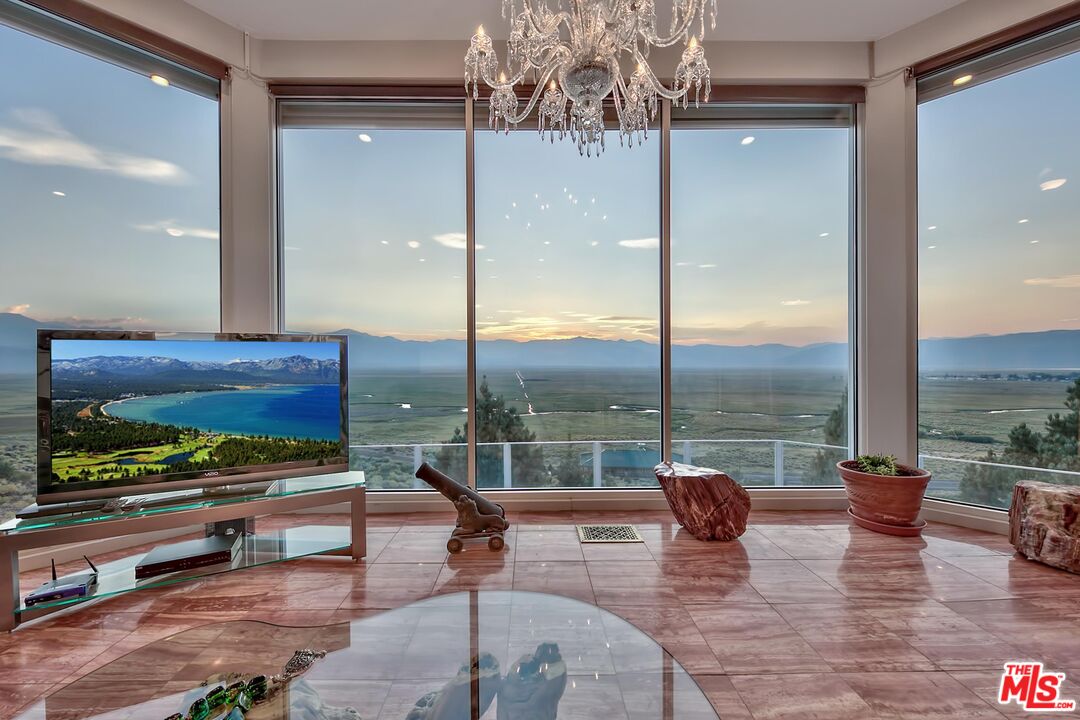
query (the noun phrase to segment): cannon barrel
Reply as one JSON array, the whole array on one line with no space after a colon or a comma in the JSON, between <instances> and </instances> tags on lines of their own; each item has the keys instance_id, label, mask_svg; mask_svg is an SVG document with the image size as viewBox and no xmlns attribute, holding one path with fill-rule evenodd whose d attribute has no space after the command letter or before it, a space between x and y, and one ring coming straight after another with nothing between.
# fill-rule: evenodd
<instances>
[{"instance_id":1,"label":"cannon barrel","mask_svg":"<svg viewBox=\"0 0 1080 720\"><path fill-rule=\"evenodd\" d=\"M505 517L505 512L502 506L488 500L472 489L456 481L425 462L416 471L415 476L425 482L452 502L456 502L462 495L468 496L475 502L479 512L483 514Z\"/></svg>"}]
</instances>

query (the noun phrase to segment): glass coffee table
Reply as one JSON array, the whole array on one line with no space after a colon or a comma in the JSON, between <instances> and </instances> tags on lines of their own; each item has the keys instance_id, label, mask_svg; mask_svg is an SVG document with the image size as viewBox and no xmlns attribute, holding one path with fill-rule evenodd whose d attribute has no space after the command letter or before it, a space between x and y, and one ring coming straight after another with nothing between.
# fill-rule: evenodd
<instances>
[{"instance_id":1,"label":"glass coffee table","mask_svg":"<svg viewBox=\"0 0 1080 720\"><path fill-rule=\"evenodd\" d=\"M433 597L408 606L341 623L310 627L285 627L253 621L234 621L200 626L148 644L59 689L24 711L16 720L80 719L109 720L158 720L182 718L269 720L479 720L717 720L717 715L693 679L656 642L628 622L596 606L560 596L527 592L473 591Z\"/></svg>"}]
</instances>

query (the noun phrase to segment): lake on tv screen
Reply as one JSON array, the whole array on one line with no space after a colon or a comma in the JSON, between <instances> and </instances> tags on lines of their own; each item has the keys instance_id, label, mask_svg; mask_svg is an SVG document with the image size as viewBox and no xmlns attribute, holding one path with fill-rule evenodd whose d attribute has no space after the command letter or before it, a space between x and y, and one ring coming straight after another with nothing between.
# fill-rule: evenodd
<instances>
[{"instance_id":1,"label":"lake on tv screen","mask_svg":"<svg viewBox=\"0 0 1080 720\"><path fill-rule=\"evenodd\" d=\"M341 441L340 346L334 342L213 342L203 341L53 340L52 377L52 406L53 476L56 481L91 481L299 461L318 460L343 455Z\"/></svg>"}]
</instances>

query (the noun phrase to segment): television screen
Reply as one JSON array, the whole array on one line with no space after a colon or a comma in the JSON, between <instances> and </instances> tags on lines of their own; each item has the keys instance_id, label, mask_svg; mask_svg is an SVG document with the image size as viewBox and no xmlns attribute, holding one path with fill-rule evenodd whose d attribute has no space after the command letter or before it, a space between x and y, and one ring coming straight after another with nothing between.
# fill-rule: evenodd
<instances>
[{"instance_id":1,"label":"television screen","mask_svg":"<svg viewBox=\"0 0 1080 720\"><path fill-rule=\"evenodd\" d=\"M259 473L269 477L348 469L345 340L335 336L203 336L198 339L147 338L138 333L78 333L42 330L38 353L47 359L47 423L41 424L48 442L39 443L39 498L57 501L57 495L81 497L224 483L250 480L235 475Z\"/></svg>"}]
</instances>

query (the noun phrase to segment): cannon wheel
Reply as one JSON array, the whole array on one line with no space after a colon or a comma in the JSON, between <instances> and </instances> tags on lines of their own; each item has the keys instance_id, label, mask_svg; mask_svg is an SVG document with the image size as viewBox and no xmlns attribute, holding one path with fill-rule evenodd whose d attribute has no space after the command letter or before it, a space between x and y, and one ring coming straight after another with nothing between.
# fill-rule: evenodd
<instances>
[{"instance_id":1,"label":"cannon wheel","mask_svg":"<svg viewBox=\"0 0 1080 720\"><path fill-rule=\"evenodd\" d=\"M489 538L488 543L489 550L494 551L501 551L505 546L505 542L502 535L494 535Z\"/></svg>"},{"instance_id":2,"label":"cannon wheel","mask_svg":"<svg viewBox=\"0 0 1080 720\"><path fill-rule=\"evenodd\" d=\"M464 548L464 544L462 540L456 537L451 537L445 546L450 554L456 554L461 552Z\"/></svg>"}]
</instances>

